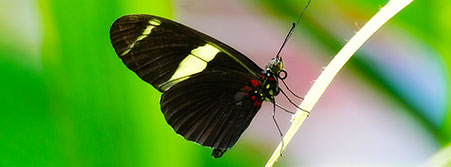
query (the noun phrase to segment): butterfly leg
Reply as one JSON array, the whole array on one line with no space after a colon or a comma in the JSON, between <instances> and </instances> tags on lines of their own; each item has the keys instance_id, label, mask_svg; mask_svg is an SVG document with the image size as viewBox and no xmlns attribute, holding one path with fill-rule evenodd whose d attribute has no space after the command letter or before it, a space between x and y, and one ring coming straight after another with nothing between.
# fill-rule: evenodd
<instances>
[{"instance_id":1,"label":"butterfly leg","mask_svg":"<svg viewBox=\"0 0 451 167\"><path fill-rule=\"evenodd\" d=\"M273 110L272 117L275 124L281 137L281 141L282 145L280 152L280 156L282 156L283 147L284 147L283 137L283 133L282 133L280 128L277 122L275 117L276 105L275 100L272 101L273 105Z\"/></svg>"},{"instance_id":2,"label":"butterfly leg","mask_svg":"<svg viewBox=\"0 0 451 167\"><path fill-rule=\"evenodd\" d=\"M286 97L289 102L297 108L303 111L304 113L305 111L308 115L307 116L311 115L310 114L310 111L308 111L304 109L303 109L297 105L289 98L288 97L285 92L280 89L280 92L282 92L282 94Z\"/></svg>"},{"instance_id":3,"label":"butterfly leg","mask_svg":"<svg viewBox=\"0 0 451 167\"><path fill-rule=\"evenodd\" d=\"M291 94L299 99L304 100L304 97L298 95L291 90L285 82L284 79L281 79L282 82L287 89Z\"/></svg>"},{"instance_id":4,"label":"butterfly leg","mask_svg":"<svg viewBox=\"0 0 451 167\"><path fill-rule=\"evenodd\" d=\"M295 112L290 111L282 106L276 103L276 106L281 109L288 113L293 114L295 114Z\"/></svg>"}]
</instances>

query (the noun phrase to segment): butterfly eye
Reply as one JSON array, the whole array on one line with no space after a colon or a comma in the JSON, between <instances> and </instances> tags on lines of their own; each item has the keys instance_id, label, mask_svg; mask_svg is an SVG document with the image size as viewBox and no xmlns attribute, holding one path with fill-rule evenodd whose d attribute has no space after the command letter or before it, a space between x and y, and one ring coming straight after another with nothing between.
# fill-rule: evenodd
<instances>
[{"instance_id":1,"label":"butterfly eye","mask_svg":"<svg viewBox=\"0 0 451 167\"><path fill-rule=\"evenodd\" d=\"M285 70L281 70L279 74L278 73L278 78L280 78L281 80L285 80L283 79L287 78L287 72Z\"/></svg>"}]
</instances>

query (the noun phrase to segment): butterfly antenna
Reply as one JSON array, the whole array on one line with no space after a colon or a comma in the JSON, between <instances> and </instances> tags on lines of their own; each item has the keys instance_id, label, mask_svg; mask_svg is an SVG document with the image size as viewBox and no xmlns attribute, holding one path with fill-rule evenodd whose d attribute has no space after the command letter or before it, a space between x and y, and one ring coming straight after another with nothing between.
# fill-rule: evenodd
<instances>
[{"instance_id":1,"label":"butterfly antenna","mask_svg":"<svg viewBox=\"0 0 451 167\"><path fill-rule=\"evenodd\" d=\"M305 11L309 5L311 1L311 0L308 1L308 2L302 11L296 22L292 23L292 26L286 37L279 50L276 56L277 60L280 56L280 53L281 51L284 47L286 43L289 39L294 31L297 24L299 24L300 21Z\"/></svg>"}]
</instances>

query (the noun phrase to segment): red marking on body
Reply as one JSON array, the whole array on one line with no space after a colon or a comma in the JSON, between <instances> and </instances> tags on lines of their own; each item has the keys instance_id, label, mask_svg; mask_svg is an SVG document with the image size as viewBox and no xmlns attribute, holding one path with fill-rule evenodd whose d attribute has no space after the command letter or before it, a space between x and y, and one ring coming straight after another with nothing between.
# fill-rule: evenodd
<instances>
[{"instance_id":1,"label":"red marking on body","mask_svg":"<svg viewBox=\"0 0 451 167\"><path fill-rule=\"evenodd\" d=\"M245 85L243 89L248 90L252 90L250 87L246 86Z\"/></svg>"},{"instance_id":2,"label":"red marking on body","mask_svg":"<svg viewBox=\"0 0 451 167\"><path fill-rule=\"evenodd\" d=\"M243 95L248 96L250 94L247 92Z\"/></svg>"},{"instance_id":3,"label":"red marking on body","mask_svg":"<svg viewBox=\"0 0 451 167\"><path fill-rule=\"evenodd\" d=\"M269 80L274 81L274 77L270 77Z\"/></svg>"},{"instance_id":4,"label":"red marking on body","mask_svg":"<svg viewBox=\"0 0 451 167\"><path fill-rule=\"evenodd\" d=\"M255 101L254 104L254 108L256 106L260 106L261 104L261 102L259 101Z\"/></svg>"},{"instance_id":5,"label":"red marking on body","mask_svg":"<svg viewBox=\"0 0 451 167\"><path fill-rule=\"evenodd\" d=\"M255 100L255 96L252 96L251 99L254 100Z\"/></svg>"},{"instance_id":6,"label":"red marking on body","mask_svg":"<svg viewBox=\"0 0 451 167\"><path fill-rule=\"evenodd\" d=\"M254 86L259 86L259 83L255 80L251 80L251 85Z\"/></svg>"}]
</instances>

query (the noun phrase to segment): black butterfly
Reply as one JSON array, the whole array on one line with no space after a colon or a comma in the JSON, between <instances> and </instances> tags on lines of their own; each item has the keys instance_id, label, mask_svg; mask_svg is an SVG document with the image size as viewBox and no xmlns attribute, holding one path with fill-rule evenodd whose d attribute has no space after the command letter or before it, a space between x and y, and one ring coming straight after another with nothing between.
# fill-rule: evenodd
<instances>
[{"instance_id":1,"label":"black butterfly","mask_svg":"<svg viewBox=\"0 0 451 167\"><path fill-rule=\"evenodd\" d=\"M126 15L116 20L113 24L110 31L111 42L116 52L128 68L135 72L140 78L151 84L162 93L160 101L161 109L168 124L179 134L188 140L213 148L212 156L219 158L235 144L260 108L263 101L268 101L275 104L274 98L280 91L278 80L283 79L279 75L284 72L282 60L278 57L272 59L263 70L247 57L232 48L213 38L176 22L156 16L139 14L141 15Z\"/></svg>"}]
</instances>

